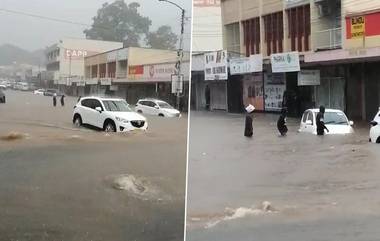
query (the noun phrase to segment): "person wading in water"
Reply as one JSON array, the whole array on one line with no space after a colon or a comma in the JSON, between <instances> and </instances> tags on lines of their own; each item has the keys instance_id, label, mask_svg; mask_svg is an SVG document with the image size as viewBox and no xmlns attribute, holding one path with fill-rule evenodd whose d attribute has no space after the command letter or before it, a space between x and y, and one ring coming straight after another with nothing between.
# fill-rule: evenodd
<instances>
[{"instance_id":1,"label":"person wading in water","mask_svg":"<svg viewBox=\"0 0 380 241\"><path fill-rule=\"evenodd\" d=\"M328 128L325 126L324 119L325 108L324 106L320 106L320 110L316 117L317 133L317 135L321 136L324 135L324 131L325 129L328 133L329 132Z\"/></svg>"},{"instance_id":2,"label":"person wading in water","mask_svg":"<svg viewBox=\"0 0 380 241\"><path fill-rule=\"evenodd\" d=\"M281 136L286 136L286 135L288 131L288 129L286 125L286 118L287 112L286 108L283 108L281 112L281 114L277 122L277 127L279 132Z\"/></svg>"},{"instance_id":3,"label":"person wading in water","mask_svg":"<svg viewBox=\"0 0 380 241\"><path fill-rule=\"evenodd\" d=\"M252 105L248 105L246 108L247 113L246 116L245 121L245 125L244 136L248 137L252 137L253 135L253 124L252 126L253 120L253 112L255 109L256 108Z\"/></svg>"},{"instance_id":4,"label":"person wading in water","mask_svg":"<svg viewBox=\"0 0 380 241\"><path fill-rule=\"evenodd\" d=\"M58 94L54 93L53 98L53 106L56 107L57 101L57 95Z\"/></svg>"},{"instance_id":5,"label":"person wading in water","mask_svg":"<svg viewBox=\"0 0 380 241\"><path fill-rule=\"evenodd\" d=\"M65 102L64 101L65 95L62 94L60 101L61 103L62 108L63 107Z\"/></svg>"}]
</instances>

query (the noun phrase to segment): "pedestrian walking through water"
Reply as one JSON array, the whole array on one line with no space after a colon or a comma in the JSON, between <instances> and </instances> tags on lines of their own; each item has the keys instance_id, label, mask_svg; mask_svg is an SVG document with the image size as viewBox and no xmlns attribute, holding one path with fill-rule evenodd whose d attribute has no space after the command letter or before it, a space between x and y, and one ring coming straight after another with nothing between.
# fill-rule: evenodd
<instances>
[{"instance_id":1,"label":"pedestrian walking through water","mask_svg":"<svg viewBox=\"0 0 380 241\"><path fill-rule=\"evenodd\" d=\"M285 108L283 108L281 112L281 114L277 122L277 127L279 132L281 136L285 136L287 134L288 130L286 123L287 109Z\"/></svg>"},{"instance_id":2,"label":"pedestrian walking through water","mask_svg":"<svg viewBox=\"0 0 380 241\"><path fill-rule=\"evenodd\" d=\"M316 117L317 133L317 135L324 135L324 131L325 129L328 133L329 132L328 128L325 126L324 119L325 108L324 106L320 106L320 110Z\"/></svg>"},{"instance_id":3,"label":"pedestrian walking through water","mask_svg":"<svg viewBox=\"0 0 380 241\"><path fill-rule=\"evenodd\" d=\"M57 101L56 96L57 98L57 94L55 93L54 92L53 99L53 106L56 107Z\"/></svg>"},{"instance_id":4,"label":"pedestrian walking through water","mask_svg":"<svg viewBox=\"0 0 380 241\"><path fill-rule=\"evenodd\" d=\"M252 105L248 105L246 108L247 113L246 116L245 121L245 125L244 136L248 137L252 137L253 135L253 112L255 109L256 108Z\"/></svg>"},{"instance_id":5,"label":"pedestrian walking through water","mask_svg":"<svg viewBox=\"0 0 380 241\"><path fill-rule=\"evenodd\" d=\"M60 100L61 104L61 106L64 106L64 100L65 96L63 93Z\"/></svg>"}]
</instances>

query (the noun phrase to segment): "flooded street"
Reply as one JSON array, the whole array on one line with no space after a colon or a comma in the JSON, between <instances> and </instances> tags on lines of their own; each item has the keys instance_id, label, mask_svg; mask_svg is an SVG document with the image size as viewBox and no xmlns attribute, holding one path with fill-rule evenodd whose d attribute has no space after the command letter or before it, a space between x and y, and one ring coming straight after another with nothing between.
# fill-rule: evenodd
<instances>
[{"instance_id":1,"label":"flooded street","mask_svg":"<svg viewBox=\"0 0 380 241\"><path fill-rule=\"evenodd\" d=\"M125 134L107 134L103 132L86 128L76 129L72 124L72 111L77 98L66 97L66 107L52 107L52 97L36 96L29 92L6 91L7 103L0 106L0 240L36 241L47 240L77 241L82 240L103 241L114 240L183 240L185 187L187 116L177 119L171 119L147 116L150 127L147 132L136 132Z\"/></svg>"},{"instance_id":2,"label":"flooded street","mask_svg":"<svg viewBox=\"0 0 380 241\"><path fill-rule=\"evenodd\" d=\"M258 240L263 241L290 240L377 240L380 234L377 227L380 223L380 146L368 142L368 126L364 123L355 124L355 134L347 136L329 136L319 137L312 135L298 133L299 119L288 119L289 134L285 137L278 137L276 123L278 116L269 114L255 114L253 125L253 139L248 139L243 136L244 116L222 113L191 112L190 136L187 240Z\"/></svg>"}]
</instances>

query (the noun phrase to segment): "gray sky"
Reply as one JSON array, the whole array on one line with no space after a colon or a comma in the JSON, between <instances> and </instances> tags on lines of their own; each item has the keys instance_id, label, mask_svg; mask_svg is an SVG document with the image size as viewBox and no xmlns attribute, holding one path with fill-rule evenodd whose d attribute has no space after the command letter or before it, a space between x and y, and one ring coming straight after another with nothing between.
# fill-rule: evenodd
<instances>
[{"instance_id":1,"label":"gray sky","mask_svg":"<svg viewBox=\"0 0 380 241\"><path fill-rule=\"evenodd\" d=\"M46 47L56 42L63 37L75 37L84 38L83 30L87 27L56 22L8 13L0 11L0 45L10 43L28 50L34 50ZM113 2L113 0L16 0L0 0L0 8L19 11L77 22L92 24L92 19L104 2ZM134 2L140 3L140 14L147 16L152 20L151 30L155 30L162 25L170 25L175 33L179 34L180 28L180 10L170 4L156 0L134 0ZM187 17L191 17L191 0L171 0L185 8ZM185 42L187 47L190 45L190 26L191 20L189 19L186 26ZM128 3L133 2L133 0L125 0Z\"/></svg>"}]
</instances>

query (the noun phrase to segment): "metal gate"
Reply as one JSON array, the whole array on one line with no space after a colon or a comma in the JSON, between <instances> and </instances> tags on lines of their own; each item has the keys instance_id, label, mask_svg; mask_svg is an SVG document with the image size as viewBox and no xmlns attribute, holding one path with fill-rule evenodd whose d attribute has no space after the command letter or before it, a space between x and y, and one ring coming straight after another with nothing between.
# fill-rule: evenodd
<instances>
[{"instance_id":1,"label":"metal gate","mask_svg":"<svg viewBox=\"0 0 380 241\"><path fill-rule=\"evenodd\" d=\"M327 108L340 109L338 110L346 111L345 108L345 79L342 77L331 77L327 78L321 78L321 82L319 86L316 87L316 101L317 107L321 105L323 105Z\"/></svg>"}]
</instances>

